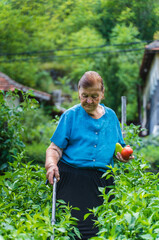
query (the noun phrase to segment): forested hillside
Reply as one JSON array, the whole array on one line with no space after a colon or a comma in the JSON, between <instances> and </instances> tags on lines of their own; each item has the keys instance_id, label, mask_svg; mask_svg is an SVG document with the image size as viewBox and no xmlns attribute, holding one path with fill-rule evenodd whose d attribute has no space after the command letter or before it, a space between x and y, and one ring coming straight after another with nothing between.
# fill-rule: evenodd
<instances>
[{"instance_id":1,"label":"forested hillside","mask_svg":"<svg viewBox=\"0 0 159 240\"><path fill-rule=\"evenodd\" d=\"M0 0L0 70L15 80L26 85L45 91L50 92L56 88L63 87L70 86L75 90L76 84L85 71L92 70L98 71L104 79L106 91L105 104L114 109L120 117L120 99L121 95L126 95L128 102L127 106L128 120L138 122L138 102L140 99L140 88L142 84L139 77L139 69L143 55L144 50L144 46L158 36L158 30L159 6L158 1L150 0L129 1L115 0L47 0L32 1L28 0L23 1L19 0Z\"/></svg>"}]
</instances>

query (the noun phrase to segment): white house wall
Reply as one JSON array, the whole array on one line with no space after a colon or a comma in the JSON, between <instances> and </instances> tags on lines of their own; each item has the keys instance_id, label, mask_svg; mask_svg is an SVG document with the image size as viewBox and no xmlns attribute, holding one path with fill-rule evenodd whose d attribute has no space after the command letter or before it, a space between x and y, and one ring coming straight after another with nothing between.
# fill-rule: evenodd
<instances>
[{"instance_id":1,"label":"white house wall","mask_svg":"<svg viewBox=\"0 0 159 240\"><path fill-rule=\"evenodd\" d=\"M157 52L157 55L156 53L153 61L151 65L150 72L150 96L152 96L155 90L157 85L157 81L159 80L159 55Z\"/></svg>"},{"instance_id":2,"label":"white house wall","mask_svg":"<svg viewBox=\"0 0 159 240\"><path fill-rule=\"evenodd\" d=\"M143 93L143 109L144 109L143 113L143 117L142 126L145 127L147 126L147 121L149 116L147 116L147 110L150 106L151 107L150 128L150 133L154 133L154 129L156 129L157 114L156 101L155 102L155 106L153 105L152 104L153 97L157 95L156 90L158 91L159 77L159 53L156 53L151 65L149 72L147 76L146 83Z\"/></svg>"}]
</instances>

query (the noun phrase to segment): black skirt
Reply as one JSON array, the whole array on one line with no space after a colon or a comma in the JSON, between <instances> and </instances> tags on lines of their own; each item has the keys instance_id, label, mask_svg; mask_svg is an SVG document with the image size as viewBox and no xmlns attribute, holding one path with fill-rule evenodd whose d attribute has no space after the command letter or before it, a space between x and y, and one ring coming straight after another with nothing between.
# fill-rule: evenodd
<instances>
[{"instance_id":1,"label":"black skirt","mask_svg":"<svg viewBox=\"0 0 159 240\"><path fill-rule=\"evenodd\" d=\"M57 199L63 199L65 202L70 204L71 206L80 208L80 211L76 210L72 210L72 216L79 219L78 226L79 230L82 235L82 240L86 240L96 235L98 229L94 225L93 219L95 219L91 214L84 222L84 215L89 212L89 208L91 209L100 205L103 204L103 199L99 195L101 194L98 189L98 187L104 187L114 185L114 180L112 176L108 179L102 178L103 172L95 169L84 169L74 168L60 161L58 165L60 174L60 180L57 184ZM106 188L107 193L111 188Z\"/></svg>"}]
</instances>

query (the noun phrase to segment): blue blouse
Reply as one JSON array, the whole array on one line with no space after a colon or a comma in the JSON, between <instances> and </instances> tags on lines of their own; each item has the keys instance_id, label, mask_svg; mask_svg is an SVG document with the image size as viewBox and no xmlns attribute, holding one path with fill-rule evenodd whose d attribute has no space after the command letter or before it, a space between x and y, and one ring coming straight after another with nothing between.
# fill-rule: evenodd
<instances>
[{"instance_id":1,"label":"blue blouse","mask_svg":"<svg viewBox=\"0 0 159 240\"><path fill-rule=\"evenodd\" d=\"M108 165L114 165L113 160L113 155L115 150L115 146L117 142L124 146L125 144L123 139L119 122L115 113L113 110L101 104L105 110L105 114L101 118L97 119L92 118L84 109L80 104L78 104L64 112L61 116L57 127L53 135L50 140L59 147L63 149L63 152L61 160L65 163L77 168L96 168L101 170L108 169Z\"/></svg>"}]
</instances>

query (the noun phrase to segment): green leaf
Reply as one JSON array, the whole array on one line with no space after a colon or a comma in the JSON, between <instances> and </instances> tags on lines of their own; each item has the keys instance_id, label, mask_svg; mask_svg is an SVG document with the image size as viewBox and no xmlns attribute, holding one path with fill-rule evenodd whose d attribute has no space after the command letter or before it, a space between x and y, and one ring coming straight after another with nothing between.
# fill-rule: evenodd
<instances>
[{"instance_id":1,"label":"green leaf","mask_svg":"<svg viewBox=\"0 0 159 240\"><path fill-rule=\"evenodd\" d=\"M92 213L88 213L84 215L84 220L86 220L91 214Z\"/></svg>"},{"instance_id":2,"label":"green leaf","mask_svg":"<svg viewBox=\"0 0 159 240\"><path fill-rule=\"evenodd\" d=\"M131 223L132 217L130 213L126 213L124 216L124 217L128 223L129 225Z\"/></svg>"},{"instance_id":3,"label":"green leaf","mask_svg":"<svg viewBox=\"0 0 159 240\"><path fill-rule=\"evenodd\" d=\"M60 232L65 233L67 230L63 227L59 227L57 230Z\"/></svg>"},{"instance_id":4,"label":"green leaf","mask_svg":"<svg viewBox=\"0 0 159 240\"><path fill-rule=\"evenodd\" d=\"M144 234L146 235L141 235L142 239L153 240L154 238L149 234Z\"/></svg>"},{"instance_id":5,"label":"green leaf","mask_svg":"<svg viewBox=\"0 0 159 240\"><path fill-rule=\"evenodd\" d=\"M79 238L81 239L81 235L79 229L75 227L73 227L75 233L78 237Z\"/></svg>"}]
</instances>

